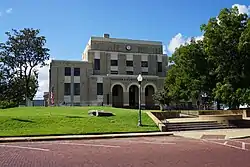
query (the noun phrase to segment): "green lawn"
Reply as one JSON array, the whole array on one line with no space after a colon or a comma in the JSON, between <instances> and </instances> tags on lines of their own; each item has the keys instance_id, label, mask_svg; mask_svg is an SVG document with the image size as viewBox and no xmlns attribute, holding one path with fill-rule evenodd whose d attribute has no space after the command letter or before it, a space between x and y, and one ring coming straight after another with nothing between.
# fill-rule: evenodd
<instances>
[{"instance_id":1,"label":"green lawn","mask_svg":"<svg viewBox=\"0 0 250 167\"><path fill-rule=\"evenodd\" d=\"M106 133L129 132L136 132L155 131L159 130L152 120L151 120L144 111L142 114L142 119L143 127L137 127L138 115L138 110L121 109L108 107L20 107L10 109L0 110L0 136L25 136L46 135L81 134L97 134ZM108 117L92 117L88 115L88 110L92 109L102 109L113 112L116 116Z\"/></svg>"}]
</instances>

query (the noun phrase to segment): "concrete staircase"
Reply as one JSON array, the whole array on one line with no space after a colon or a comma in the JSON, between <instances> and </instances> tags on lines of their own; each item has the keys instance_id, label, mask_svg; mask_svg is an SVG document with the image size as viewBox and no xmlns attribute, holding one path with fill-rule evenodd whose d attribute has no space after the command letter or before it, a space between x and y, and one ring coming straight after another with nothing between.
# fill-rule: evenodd
<instances>
[{"instance_id":1,"label":"concrete staircase","mask_svg":"<svg viewBox=\"0 0 250 167\"><path fill-rule=\"evenodd\" d=\"M235 128L236 128L236 126L230 125L226 125L219 123L216 121L199 121L195 122L169 122L165 123L168 132L169 131L181 131L196 130L200 130L217 129Z\"/></svg>"}]
</instances>

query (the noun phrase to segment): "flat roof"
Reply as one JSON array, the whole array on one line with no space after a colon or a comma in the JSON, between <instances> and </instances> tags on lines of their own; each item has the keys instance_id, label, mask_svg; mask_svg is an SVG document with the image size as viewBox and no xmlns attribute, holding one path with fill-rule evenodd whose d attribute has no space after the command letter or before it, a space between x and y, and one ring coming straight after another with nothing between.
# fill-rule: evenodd
<instances>
[{"instance_id":1,"label":"flat roof","mask_svg":"<svg viewBox=\"0 0 250 167\"><path fill-rule=\"evenodd\" d=\"M162 45L162 42L158 41L142 40L126 39L117 38L113 38L97 37L93 36L89 39L95 41L107 42L122 43L138 44L154 45Z\"/></svg>"}]
</instances>

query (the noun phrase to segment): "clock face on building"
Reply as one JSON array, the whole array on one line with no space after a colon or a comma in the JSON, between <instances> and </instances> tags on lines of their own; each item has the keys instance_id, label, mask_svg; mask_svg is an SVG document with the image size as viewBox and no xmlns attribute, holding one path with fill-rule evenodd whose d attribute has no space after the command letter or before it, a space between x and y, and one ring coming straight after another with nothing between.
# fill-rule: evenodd
<instances>
[{"instance_id":1,"label":"clock face on building","mask_svg":"<svg viewBox=\"0 0 250 167\"><path fill-rule=\"evenodd\" d=\"M127 45L126 48L126 50L131 50L131 46L129 45Z\"/></svg>"}]
</instances>

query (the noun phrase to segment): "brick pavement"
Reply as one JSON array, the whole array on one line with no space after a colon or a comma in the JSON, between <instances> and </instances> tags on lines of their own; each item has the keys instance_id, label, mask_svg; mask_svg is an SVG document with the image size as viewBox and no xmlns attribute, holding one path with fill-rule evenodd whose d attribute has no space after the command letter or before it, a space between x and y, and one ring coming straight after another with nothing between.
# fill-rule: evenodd
<instances>
[{"instance_id":1,"label":"brick pavement","mask_svg":"<svg viewBox=\"0 0 250 167\"><path fill-rule=\"evenodd\" d=\"M135 138L113 139L85 140L75 140L32 142L10 143L0 143L0 167L27 167L31 166L42 167L46 166L47 167L53 166L54 167L75 167L73 166L98 167L105 166L110 167L114 166L147 167L160 166L183 167L203 166L210 167L230 167L241 166L248 167L250 163L250 153L249 149L240 149L239 145L234 145L237 147L231 147L223 144L227 141L230 146L232 140L204 140L188 139L177 137L166 137L141 137ZM243 142L250 143L250 139L246 139L242 140L233 140L237 143Z\"/></svg>"}]
</instances>

